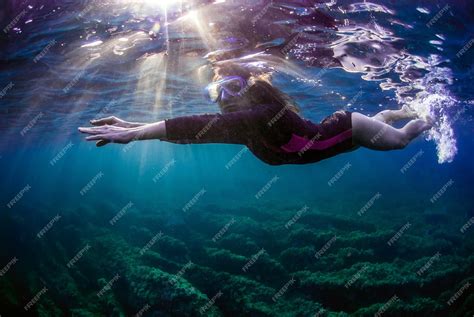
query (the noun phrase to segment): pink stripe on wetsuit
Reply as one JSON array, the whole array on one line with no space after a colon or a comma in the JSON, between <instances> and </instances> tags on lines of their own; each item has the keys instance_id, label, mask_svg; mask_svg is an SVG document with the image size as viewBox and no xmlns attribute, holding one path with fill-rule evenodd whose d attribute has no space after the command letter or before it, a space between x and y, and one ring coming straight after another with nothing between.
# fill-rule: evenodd
<instances>
[{"instance_id":1,"label":"pink stripe on wetsuit","mask_svg":"<svg viewBox=\"0 0 474 317\"><path fill-rule=\"evenodd\" d=\"M275 105L258 105L251 109L221 114L208 114L180 117L166 120L167 140L176 143L219 143L244 144L259 158L265 162L273 165L288 164L302 164L314 162L354 149L352 142L352 134L351 113L347 111L339 111L326 118L322 122L317 124L302 118L291 110Z\"/></svg>"},{"instance_id":2,"label":"pink stripe on wetsuit","mask_svg":"<svg viewBox=\"0 0 474 317\"><path fill-rule=\"evenodd\" d=\"M352 129L348 129L335 136L323 141L313 140L309 140L306 138L293 134L288 144L281 146L284 151L289 153L300 152L307 150L325 150L336 145L337 144L342 142L348 139L352 138Z\"/></svg>"}]
</instances>

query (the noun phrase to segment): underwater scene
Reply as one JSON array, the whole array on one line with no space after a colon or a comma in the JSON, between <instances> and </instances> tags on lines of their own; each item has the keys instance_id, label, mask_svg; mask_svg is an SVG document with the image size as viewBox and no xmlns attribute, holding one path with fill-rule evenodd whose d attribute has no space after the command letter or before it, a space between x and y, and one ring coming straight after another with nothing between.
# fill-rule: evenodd
<instances>
[{"instance_id":1,"label":"underwater scene","mask_svg":"<svg viewBox=\"0 0 474 317\"><path fill-rule=\"evenodd\" d=\"M474 2L466 0L358 0L103 0L0 0L0 316L155 316L474 316L474 163L473 116L474 94ZM191 129L191 124L171 124L171 118L211 118L209 114L224 113L216 119L233 117L231 109L243 95L251 101L261 97L291 102L299 116L317 124L337 111L325 124L343 124L342 114L352 115L352 140L360 137L354 112L375 119L381 111L405 109L430 126L395 150L376 151L369 146L340 150L309 161L269 161L257 146L235 141L234 130L221 132L232 142L206 138L220 125L213 120L199 127L195 142L170 139L176 129ZM134 132L144 125L156 134L137 134L127 139L115 139L93 131ZM303 158L305 150L327 153L328 142L313 138L293 156ZM261 129L243 121L234 129L243 135ZM409 124L403 119L387 129L404 132ZM374 144L386 137L385 129L369 139ZM275 149L269 144L275 159L292 146ZM258 78L259 86L252 86L250 78ZM91 120L108 119L106 126Z\"/></svg>"}]
</instances>

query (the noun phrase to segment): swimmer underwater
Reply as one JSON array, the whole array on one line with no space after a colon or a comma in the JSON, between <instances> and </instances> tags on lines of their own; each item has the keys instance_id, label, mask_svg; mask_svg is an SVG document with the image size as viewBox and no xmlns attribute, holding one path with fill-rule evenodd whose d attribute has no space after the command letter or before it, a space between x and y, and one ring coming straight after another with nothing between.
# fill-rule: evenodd
<instances>
[{"instance_id":1,"label":"swimmer underwater","mask_svg":"<svg viewBox=\"0 0 474 317\"><path fill-rule=\"evenodd\" d=\"M265 18L258 20L265 30L278 37L286 38L286 43L261 49L259 43L265 39L255 38L255 29L247 27L251 24L251 15L240 13L225 20L210 36L216 40L218 48L230 34L235 37L247 39L248 44L229 49L217 50L206 55L212 76L205 92L209 100L218 104L221 113L177 117L153 123L142 123L128 122L115 117L110 117L91 121L92 127L80 127L79 131L90 135L85 140L95 141L98 147L111 143L125 144L134 141L158 139L162 141L182 144L215 143L240 144L247 146L254 155L267 164L273 165L314 163L362 147L382 151L402 149L423 132L431 128L431 124L417 117L416 113L406 106L399 110L385 110L370 118L358 112L338 111L316 124L305 119L300 115L298 106L291 97L272 84L271 75L273 71L262 70L254 65L269 65L273 69L279 69L287 60L286 51L301 35L284 25L275 25L267 30ZM335 56L334 50L328 48L313 52L311 60L319 67L340 67L341 63ZM336 30L337 26L333 18L317 10L307 23L318 25L324 29ZM175 52L182 50L178 42L171 41L165 57L171 65L177 63ZM402 120L409 120L404 127L397 129L390 124ZM218 12L208 12L209 16L220 16ZM268 13L264 16L271 18L273 13ZM327 41L323 36L317 42ZM274 14L279 15L281 11L277 10Z\"/></svg>"},{"instance_id":2,"label":"swimmer underwater","mask_svg":"<svg viewBox=\"0 0 474 317\"><path fill-rule=\"evenodd\" d=\"M172 118L152 123L142 123L128 122L113 116L89 122L95 127L80 127L79 131L90 135L85 140L95 141L98 147L111 143L126 144L133 141L150 140L157 139L163 141L182 144L221 143L246 145L254 155L267 164L273 165L314 163L362 147L382 151L402 149L423 132L431 128L431 124L421 119L406 106L399 110L385 110L370 118L358 112L338 111L327 117L319 123L314 123L301 117L296 103L287 95L275 87L266 79L245 74L241 76L217 76L206 90L210 100L218 103L221 113L196 115ZM403 128L396 128L390 125L397 121L406 119L410 120Z\"/></svg>"}]
</instances>

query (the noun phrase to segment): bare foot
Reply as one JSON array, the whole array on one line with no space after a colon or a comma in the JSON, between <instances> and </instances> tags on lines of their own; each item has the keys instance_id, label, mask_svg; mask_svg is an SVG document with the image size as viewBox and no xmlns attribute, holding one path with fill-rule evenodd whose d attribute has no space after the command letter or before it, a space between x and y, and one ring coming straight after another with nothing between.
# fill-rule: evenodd
<instances>
[{"instance_id":1,"label":"bare foot","mask_svg":"<svg viewBox=\"0 0 474 317\"><path fill-rule=\"evenodd\" d=\"M405 105L404 104L400 110L400 115L407 119L414 119L419 118L418 114L410 107L406 104Z\"/></svg>"},{"instance_id":2,"label":"bare foot","mask_svg":"<svg viewBox=\"0 0 474 317\"><path fill-rule=\"evenodd\" d=\"M428 130L432 128L432 124L429 123L421 119L417 119L409 122L405 128L407 133L414 137L417 136L423 132Z\"/></svg>"}]
</instances>

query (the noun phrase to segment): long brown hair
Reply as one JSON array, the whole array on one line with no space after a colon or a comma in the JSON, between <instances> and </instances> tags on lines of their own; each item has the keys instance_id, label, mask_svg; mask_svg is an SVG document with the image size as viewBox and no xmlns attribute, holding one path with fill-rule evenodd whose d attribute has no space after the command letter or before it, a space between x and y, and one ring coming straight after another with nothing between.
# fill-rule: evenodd
<instances>
[{"instance_id":1,"label":"long brown hair","mask_svg":"<svg viewBox=\"0 0 474 317\"><path fill-rule=\"evenodd\" d=\"M275 104L283 108L299 113L299 108L296 103L291 97L274 86L265 79L252 77L248 81L248 86L244 88L244 92L237 98L244 98L244 104L248 106L242 106L242 103L237 103L221 101L218 104L223 112L232 112L242 110L249 108L257 107L261 105Z\"/></svg>"}]
</instances>

